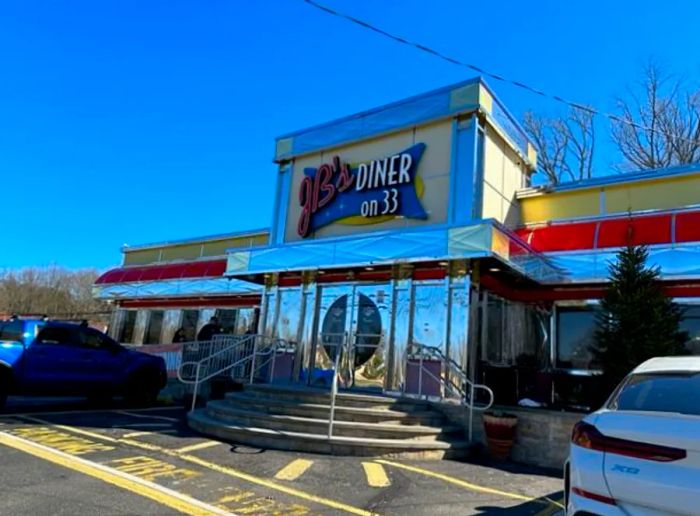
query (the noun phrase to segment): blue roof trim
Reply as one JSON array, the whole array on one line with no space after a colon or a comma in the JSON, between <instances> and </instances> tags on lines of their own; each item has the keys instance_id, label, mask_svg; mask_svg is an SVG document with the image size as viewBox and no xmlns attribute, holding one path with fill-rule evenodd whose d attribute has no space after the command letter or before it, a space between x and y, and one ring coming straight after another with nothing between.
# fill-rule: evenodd
<instances>
[{"instance_id":1,"label":"blue roof trim","mask_svg":"<svg viewBox=\"0 0 700 516\"><path fill-rule=\"evenodd\" d=\"M284 134L276 138L278 140L298 136L305 133L319 129L327 128L346 121L365 117L376 113L421 99L433 95L448 92L456 88L462 87L473 84L484 83L483 79L479 76L471 79L425 92L380 106L363 111L350 115L299 130Z\"/></svg>"},{"instance_id":2,"label":"blue roof trim","mask_svg":"<svg viewBox=\"0 0 700 516\"><path fill-rule=\"evenodd\" d=\"M447 86L385 105L281 136L276 139L277 146L275 160L280 161L294 156L359 140L385 133L395 131L421 123L436 120L457 114L473 111L479 108L479 88L483 87L493 98L494 115L490 118L509 136L526 158L528 138L523 129L514 117L510 114L481 77L471 79ZM461 98L456 94L460 89L475 86L474 93Z\"/></svg>"},{"instance_id":3,"label":"blue roof trim","mask_svg":"<svg viewBox=\"0 0 700 516\"><path fill-rule=\"evenodd\" d=\"M566 191L619 184L638 181L659 179L676 176L689 175L695 173L700 173L700 162L687 165L681 165L673 167L645 170L629 173L618 174L599 178L593 178L580 181L562 184L555 187L544 187L534 188L533 191L541 190L548 192L562 192Z\"/></svg>"}]
</instances>

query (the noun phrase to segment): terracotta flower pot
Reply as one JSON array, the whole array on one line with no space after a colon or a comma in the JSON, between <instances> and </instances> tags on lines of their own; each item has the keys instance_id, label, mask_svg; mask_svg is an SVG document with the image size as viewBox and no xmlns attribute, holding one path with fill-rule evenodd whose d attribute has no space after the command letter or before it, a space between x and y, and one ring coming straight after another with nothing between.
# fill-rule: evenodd
<instances>
[{"instance_id":1,"label":"terracotta flower pot","mask_svg":"<svg viewBox=\"0 0 700 516\"><path fill-rule=\"evenodd\" d=\"M517 420L516 415L496 412L486 412L483 417L485 431L488 445L491 456L496 459L502 461L507 460L514 442Z\"/></svg>"}]
</instances>

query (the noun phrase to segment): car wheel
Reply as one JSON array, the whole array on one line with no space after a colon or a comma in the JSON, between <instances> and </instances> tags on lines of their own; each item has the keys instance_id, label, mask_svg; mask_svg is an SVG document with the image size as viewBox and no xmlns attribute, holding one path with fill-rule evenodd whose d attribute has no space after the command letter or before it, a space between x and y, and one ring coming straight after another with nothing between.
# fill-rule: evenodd
<instances>
[{"instance_id":1,"label":"car wheel","mask_svg":"<svg viewBox=\"0 0 700 516\"><path fill-rule=\"evenodd\" d=\"M147 371L143 371L135 374L130 379L126 389L125 398L127 403L139 406L147 406L155 403L160 390L157 384L157 380L154 375Z\"/></svg>"},{"instance_id":2,"label":"car wheel","mask_svg":"<svg viewBox=\"0 0 700 516\"><path fill-rule=\"evenodd\" d=\"M101 392L95 392L97 393L92 393L87 396L87 400L90 405L95 405L99 406L111 404L113 396L109 393Z\"/></svg>"},{"instance_id":3,"label":"car wheel","mask_svg":"<svg viewBox=\"0 0 700 516\"><path fill-rule=\"evenodd\" d=\"M9 392L10 382L10 374L4 368L0 368L0 410L5 406Z\"/></svg>"}]
</instances>

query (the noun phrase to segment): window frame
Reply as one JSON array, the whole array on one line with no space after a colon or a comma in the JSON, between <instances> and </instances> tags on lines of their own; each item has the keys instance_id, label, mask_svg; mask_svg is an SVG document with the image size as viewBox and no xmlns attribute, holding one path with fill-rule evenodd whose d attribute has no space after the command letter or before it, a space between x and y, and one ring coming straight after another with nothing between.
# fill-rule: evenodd
<instances>
[{"instance_id":1,"label":"window frame","mask_svg":"<svg viewBox=\"0 0 700 516\"><path fill-rule=\"evenodd\" d=\"M551 354L550 358L552 367L556 370L568 372L568 374L582 376L596 376L602 374L603 371L599 368L563 367L559 365L560 361L559 356L559 327L560 329L559 319L560 313L569 311L594 312L600 309L600 300L596 299L591 299L578 302L560 302L554 303L551 316Z\"/></svg>"}]
</instances>

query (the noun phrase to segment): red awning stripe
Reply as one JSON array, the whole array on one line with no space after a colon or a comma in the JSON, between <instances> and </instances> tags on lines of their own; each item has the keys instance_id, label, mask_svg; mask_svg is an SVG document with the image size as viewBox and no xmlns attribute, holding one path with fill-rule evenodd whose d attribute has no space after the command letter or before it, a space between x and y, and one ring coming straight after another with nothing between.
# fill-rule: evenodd
<instances>
[{"instance_id":1,"label":"red awning stripe","mask_svg":"<svg viewBox=\"0 0 700 516\"><path fill-rule=\"evenodd\" d=\"M648 245L693 242L700 242L700 211L670 213L611 218L602 220L552 224L544 226L521 228L515 232L534 249L541 252L568 251L621 247L629 244L638 245L643 244Z\"/></svg>"},{"instance_id":2,"label":"red awning stripe","mask_svg":"<svg viewBox=\"0 0 700 516\"><path fill-rule=\"evenodd\" d=\"M173 264L142 266L126 267L113 269L103 274L96 280L96 284L111 284L188 278L197 278L222 277L226 269L226 260L202 260L204 261L189 262Z\"/></svg>"}]
</instances>

